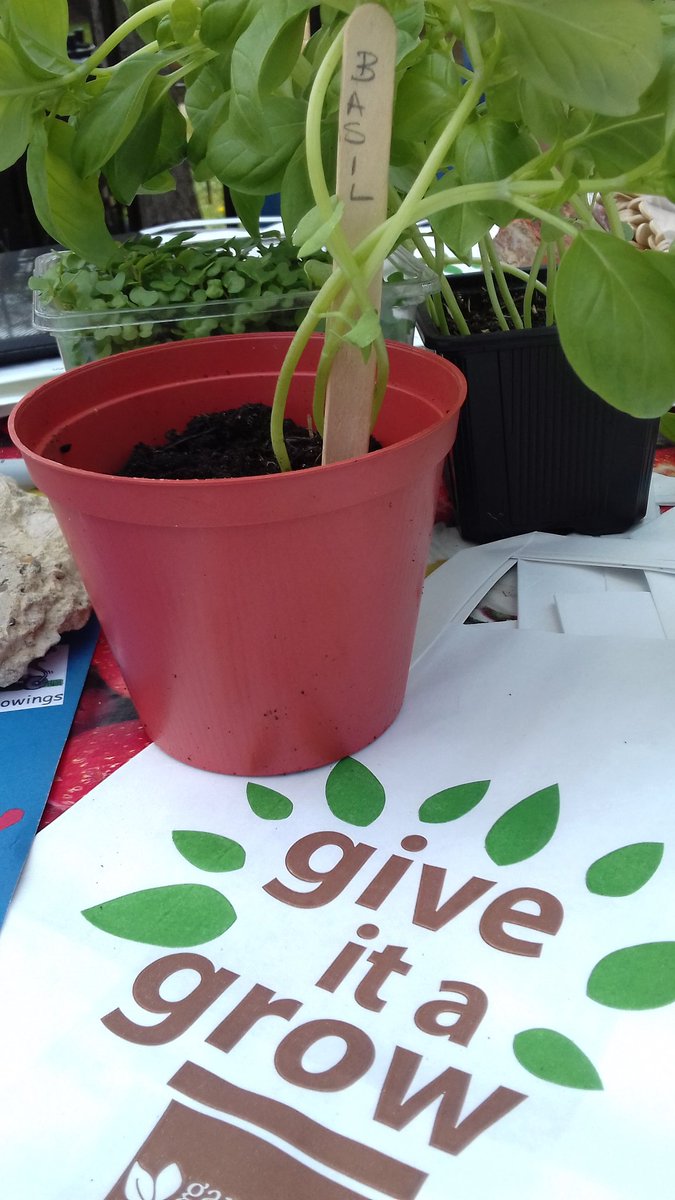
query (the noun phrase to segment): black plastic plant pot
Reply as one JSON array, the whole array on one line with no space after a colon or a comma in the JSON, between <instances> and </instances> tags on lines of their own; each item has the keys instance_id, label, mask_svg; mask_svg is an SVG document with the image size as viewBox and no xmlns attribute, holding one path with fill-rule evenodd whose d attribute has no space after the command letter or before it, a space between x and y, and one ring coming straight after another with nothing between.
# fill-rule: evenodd
<instances>
[{"instance_id":1,"label":"black plastic plant pot","mask_svg":"<svg viewBox=\"0 0 675 1200\"><path fill-rule=\"evenodd\" d=\"M425 308L418 310L418 327L425 346L456 364L468 380L468 398L461 411L457 441L444 471L459 530L464 539L480 543L531 531L596 535L624 532L646 513L659 421L637 419L613 409L581 382L564 358L555 327L454 337L440 333ZM460 295L479 291L483 277L473 275L452 284Z\"/></svg>"}]
</instances>

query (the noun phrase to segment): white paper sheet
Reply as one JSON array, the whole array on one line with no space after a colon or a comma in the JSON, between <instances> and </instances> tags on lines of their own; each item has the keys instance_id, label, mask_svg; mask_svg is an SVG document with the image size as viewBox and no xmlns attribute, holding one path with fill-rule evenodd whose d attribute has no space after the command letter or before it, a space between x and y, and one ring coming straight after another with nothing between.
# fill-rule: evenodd
<instances>
[{"instance_id":1,"label":"white paper sheet","mask_svg":"<svg viewBox=\"0 0 675 1200\"><path fill-rule=\"evenodd\" d=\"M561 633L562 629L555 599L556 593L576 594L605 596L609 592L646 593L648 585L643 571L593 567L564 563L535 562L523 559L518 562L518 627L522 629L534 629Z\"/></svg>"},{"instance_id":2,"label":"white paper sheet","mask_svg":"<svg viewBox=\"0 0 675 1200\"><path fill-rule=\"evenodd\" d=\"M402 716L336 782L329 768L257 783L284 795L293 806L263 818L252 809L249 781L193 771L149 747L40 834L0 941L2 1057L0 1084L2 1178L5 1195L53 1200L231 1195L240 1200L325 1200L340 1183L352 1197L491 1198L514 1200L629 1200L666 1195L672 1162L672 1085L675 1051L672 897L675 886L672 741L673 644L570 637L458 625L447 630L414 669ZM207 1110L168 1083L190 1061L224 1083L230 1115L216 1113L222 1187L209 1175ZM188 902L169 891L153 926L147 890L188 884L228 898L238 917L230 928L203 941L203 916L187 924ZM209 834L234 840L245 852L244 864L208 856ZM226 1137L258 1137L242 1163L228 1157ZM408 1188L384 1189L381 1165L394 1161ZM115 918L109 902L136 892L135 913ZM201 973L166 969L176 955L195 955ZM288 1179L302 1169L322 1177L311 1192ZM273 1188L263 1170L271 1148L280 1151ZM255 999L282 1005L259 1021L252 1018ZM625 848L647 844L640 860L643 879ZM175 1102L173 1136L165 1137L170 1104ZM105 913L124 937L99 927ZM469 1139L475 1111L486 1128ZM173 947L136 939L172 936ZM187 1138L185 1108L199 1129ZM616 851L610 868L588 868ZM252 790L260 812L271 796ZM416 1171L426 1176L413 1192L408 1184ZM500 1103L526 1097L500 1116Z\"/></svg>"},{"instance_id":3,"label":"white paper sheet","mask_svg":"<svg viewBox=\"0 0 675 1200\"><path fill-rule=\"evenodd\" d=\"M437 568L425 581L423 598L413 651L413 663L417 662L433 643L447 625L463 623L495 584L513 567L515 553L528 544L529 535L459 550L448 562Z\"/></svg>"},{"instance_id":4,"label":"white paper sheet","mask_svg":"<svg viewBox=\"0 0 675 1200\"><path fill-rule=\"evenodd\" d=\"M672 550L675 545L675 507L661 514L654 521L645 521L625 535L634 541L646 542L646 541L663 543L664 547Z\"/></svg>"},{"instance_id":5,"label":"white paper sheet","mask_svg":"<svg viewBox=\"0 0 675 1200\"><path fill-rule=\"evenodd\" d=\"M588 594L556 593L555 602L561 627L564 634L591 636L602 636L664 640L666 636L651 595L648 591L631 593L609 592Z\"/></svg>"},{"instance_id":6,"label":"white paper sheet","mask_svg":"<svg viewBox=\"0 0 675 1200\"><path fill-rule=\"evenodd\" d=\"M646 536L639 538L592 538L581 535L569 535L562 539L554 535L536 533L531 536L526 547L514 553L514 557L536 561L565 562L583 565L614 567L675 572L675 541L666 544L660 540Z\"/></svg>"},{"instance_id":7,"label":"white paper sheet","mask_svg":"<svg viewBox=\"0 0 675 1200\"><path fill-rule=\"evenodd\" d=\"M675 577L663 573L653 572L646 572L646 578L658 616L666 637L670 639L675 639Z\"/></svg>"}]
</instances>

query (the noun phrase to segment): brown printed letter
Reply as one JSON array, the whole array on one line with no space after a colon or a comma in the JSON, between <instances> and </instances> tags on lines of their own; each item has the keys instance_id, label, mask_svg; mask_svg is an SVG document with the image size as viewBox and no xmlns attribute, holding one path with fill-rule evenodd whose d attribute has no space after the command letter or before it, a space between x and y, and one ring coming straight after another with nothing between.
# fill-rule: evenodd
<instances>
[{"instance_id":1,"label":"brown printed letter","mask_svg":"<svg viewBox=\"0 0 675 1200\"><path fill-rule=\"evenodd\" d=\"M289 873L297 879L317 884L310 892L296 891L275 878L263 886L263 890L276 899L288 905L299 908L316 908L326 905L339 895L373 853L375 848L363 843L356 843L340 832L328 831L310 834L301 838L288 850L285 861ZM334 865L323 870L318 870L310 866L310 859L315 852L327 846L335 847L341 851L341 856Z\"/></svg>"},{"instance_id":2,"label":"brown printed letter","mask_svg":"<svg viewBox=\"0 0 675 1200\"><path fill-rule=\"evenodd\" d=\"M541 955L542 943L515 938L506 933L504 926L509 924L552 935L557 933L562 923L564 913L561 903L551 894L538 889L525 887L512 890L494 900L485 911L479 925L481 937L489 945L503 952L528 957L537 957ZM532 901L538 906L539 912L534 914L517 910L514 905L524 901Z\"/></svg>"},{"instance_id":3,"label":"brown printed letter","mask_svg":"<svg viewBox=\"0 0 675 1200\"><path fill-rule=\"evenodd\" d=\"M138 1024L129 1018L118 1008L102 1018L104 1026L124 1040L143 1045L160 1045L168 1043L183 1034L239 976L226 969L215 969L211 961L201 955L190 953L177 953L166 956L143 969L135 980L132 991L134 1001L148 1013L166 1014L164 1020L149 1026ZM200 979L187 995L177 1001L165 1000L160 993L161 987L173 974L185 970L195 971Z\"/></svg>"},{"instance_id":4,"label":"brown printed letter","mask_svg":"<svg viewBox=\"0 0 675 1200\"><path fill-rule=\"evenodd\" d=\"M401 1129L436 1100L440 1100L430 1140L431 1146L453 1155L459 1154L480 1134L493 1125L525 1099L525 1095L504 1087L499 1087L462 1120L460 1118L471 1076L455 1068L449 1068L406 1099L421 1061L421 1056L397 1046L374 1115L374 1119L397 1130Z\"/></svg>"}]
</instances>

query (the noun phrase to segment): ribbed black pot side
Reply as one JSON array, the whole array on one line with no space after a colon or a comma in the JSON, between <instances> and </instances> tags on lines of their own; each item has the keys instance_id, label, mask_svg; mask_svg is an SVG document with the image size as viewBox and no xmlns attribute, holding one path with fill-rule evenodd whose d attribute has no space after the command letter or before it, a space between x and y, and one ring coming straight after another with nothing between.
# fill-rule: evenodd
<instances>
[{"instance_id":1,"label":"ribbed black pot side","mask_svg":"<svg viewBox=\"0 0 675 1200\"><path fill-rule=\"evenodd\" d=\"M445 477L455 509L455 518L463 539L482 543L531 531L596 535L624 532L646 513L659 421L637 419L610 407L580 381L563 355L555 327L464 336L441 334L425 309L418 310L418 327L425 346L457 365L468 381L468 396L460 415L458 434L453 453L446 463ZM481 287L480 275L462 281L461 290L465 295Z\"/></svg>"}]
</instances>

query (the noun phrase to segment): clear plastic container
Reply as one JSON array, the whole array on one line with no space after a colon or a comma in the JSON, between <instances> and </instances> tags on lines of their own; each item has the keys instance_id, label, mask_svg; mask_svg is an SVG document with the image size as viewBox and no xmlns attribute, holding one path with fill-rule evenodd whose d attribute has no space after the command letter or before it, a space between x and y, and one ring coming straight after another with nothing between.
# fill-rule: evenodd
<instances>
[{"instance_id":1,"label":"clear plastic container","mask_svg":"<svg viewBox=\"0 0 675 1200\"><path fill-rule=\"evenodd\" d=\"M150 345L221 334L261 331L292 331L299 325L316 292L308 290L244 300L232 297L145 307L130 303L127 307L94 311L66 309L35 291L33 305L33 322L35 327L54 336L65 367L69 369L122 351ZM423 262L403 248L396 248L385 265L381 317L385 337L412 345L415 332L416 309L428 295L440 290L437 277ZM217 243L233 236L232 228L219 230L210 225L200 229L189 227L191 241ZM38 277L45 274L64 251L45 253L36 259L34 273ZM178 225L145 231L169 238L182 229ZM275 237L270 231L263 238Z\"/></svg>"}]
</instances>

